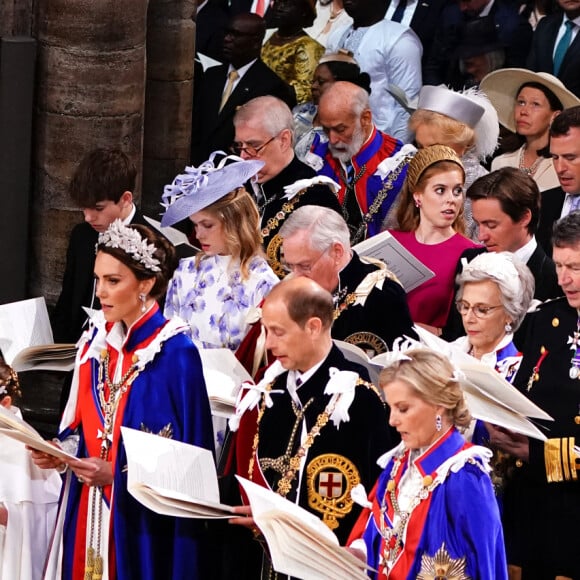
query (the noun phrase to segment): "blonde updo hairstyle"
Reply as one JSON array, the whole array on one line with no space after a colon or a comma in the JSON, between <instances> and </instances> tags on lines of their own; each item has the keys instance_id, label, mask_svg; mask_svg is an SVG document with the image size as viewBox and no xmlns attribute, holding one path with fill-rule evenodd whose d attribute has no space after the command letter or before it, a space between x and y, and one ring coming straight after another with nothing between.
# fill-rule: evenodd
<instances>
[{"instance_id":1,"label":"blonde updo hairstyle","mask_svg":"<svg viewBox=\"0 0 580 580\"><path fill-rule=\"evenodd\" d=\"M475 143L476 134L474 129L466 124L441 113L425 109L419 109L414 111L409 120L409 128L414 134L420 125L429 125L437 131L439 144L448 146L453 148L457 147L466 151L473 147Z\"/></svg>"},{"instance_id":2,"label":"blonde updo hairstyle","mask_svg":"<svg viewBox=\"0 0 580 580\"><path fill-rule=\"evenodd\" d=\"M239 187L204 209L203 211L209 213L220 221L222 225L226 242L226 253L232 257L240 259L240 267L243 279L247 279L249 275L249 265L253 257L262 254L262 238L259 226L259 212L253 199L244 187ZM199 252L196 256L196 264L205 256L204 252Z\"/></svg>"},{"instance_id":3,"label":"blonde updo hairstyle","mask_svg":"<svg viewBox=\"0 0 580 580\"><path fill-rule=\"evenodd\" d=\"M404 353L412 360L400 360L383 369L380 374L379 383L382 388L395 381L403 381L411 387L415 394L428 404L445 407L448 418L452 424L460 428L467 427L471 421L471 416L466 404L462 390L458 381L453 378L454 369L450 363L445 357L434 351L422 348L410 350Z\"/></svg>"},{"instance_id":4,"label":"blonde updo hairstyle","mask_svg":"<svg viewBox=\"0 0 580 580\"><path fill-rule=\"evenodd\" d=\"M435 175L460 169L465 181L465 172L462 162L453 149L443 145L434 145L419 150L411 160L408 167L405 181L401 193L401 201L396 212L400 231L414 231L418 228L420 221L420 208L416 206L413 194L424 189L428 180ZM464 215L464 209L462 205L452 226L455 231L463 234L465 230Z\"/></svg>"}]
</instances>

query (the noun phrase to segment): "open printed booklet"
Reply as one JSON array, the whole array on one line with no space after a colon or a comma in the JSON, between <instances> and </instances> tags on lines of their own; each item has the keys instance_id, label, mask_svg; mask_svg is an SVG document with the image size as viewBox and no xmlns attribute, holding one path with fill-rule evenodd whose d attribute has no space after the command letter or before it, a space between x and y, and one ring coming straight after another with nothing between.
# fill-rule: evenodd
<instances>
[{"instance_id":1,"label":"open printed booklet","mask_svg":"<svg viewBox=\"0 0 580 580\"><path fill-rule=\"evenodd\" d=\"M421 284L434 277L435 274L414 256L387 231L381 233L371 237L355 245L352 249L356 251L362 258L367 257L379 260L386 264L387 268L396 276L407 293L421 285Z\"/></svg>"},{"instance_id":2,"label":"open printed booklet","mask_svg":"<svg viewBox=\"0 0 580 580\"><path fill-rule=\"evenodd\" d=\"M529 419L540 419L546 421L553 421L552 417L535 404L502 377L496 370L485 365L478 360L419 326L413 327L424 345L448 357L458 371L458 379L465 394L468 407L473 417L544 442L548 437Z\"/></svg>"},{"instance_id":3,"label":"open printed booklet","mask_svg":"<svg viewBox=\"0 0 580 580\"><path fill-rule=\"evenodd\" d=\"M354 345L350 343L334 339L333 341L340 350L347 360L358 364L366 368L372 383L378 387L378 381L380 372L385 364L385 353L370 357L368 353L358 346Z\"/></svg>"},{"instance_id":4,"label":"open printed booklet","mask_svg":"<svg viewBox=\"0 0 580 580\"><path fill-rule=\"evenodd\" d=\"M236 402L242 383L247 382L253 383L253 379L241 364L230 349L221 348L217 349L199 349L200 356L202 361L203 372L211 408L213 415L228 418L234 413Z\"/></svg>"},{"instance_id":5,"label":"open printed booklet","mask_svg":"<svg viewBox=\"0 0 580 580\"><path fill-rule=\"evenodd\" d=\"M54 344L49 318L44 298L42 297L0 305L0 349L7 363L11 365L16 372L31 370L46 370L69 371L73 369L77 349L75 344Z\"/></svg>"},{"instance_id":6,"label":"open printed booklet","mask_svg":"<svg viewBox=\"0 0 580 580\"><path fill-rule=\"evenodd\" d=\"M254 520L267 542L273 567L277 572L298 578L313 580L326 580L330 577L353 580L368 580L366 573L367 566L364 562L340 546L338 540L334 534L318 517L270 490L238 476L239 481L250 503Z\"/></svg>"},{"instance_id":7,"label":"open printed booklet","mask_svg":"<svg viewBox=\"0 0 580 580\"><path fill-rule=\"evenodd\" d=\"M123 441L127 456L128 478L128 492L144 506L161 515L189 518L214 519L235 517L232 507L220 503L217 475L212 452L206 449L157 435L121 426Z\"/></svg>"},{"instance_id":8,"label":"open printed booklet","mask_svg":"<svg viewBox=\"0 0 580 580\"><path fill-rule=\"evenodd\" d=\"M70 454L46 441L32 426L6 408L0 406L0 434L5 435L13 439L17 440L34 449L55 457L64 461L77 459L75 456Z\"/></svg>"}]
</instances>

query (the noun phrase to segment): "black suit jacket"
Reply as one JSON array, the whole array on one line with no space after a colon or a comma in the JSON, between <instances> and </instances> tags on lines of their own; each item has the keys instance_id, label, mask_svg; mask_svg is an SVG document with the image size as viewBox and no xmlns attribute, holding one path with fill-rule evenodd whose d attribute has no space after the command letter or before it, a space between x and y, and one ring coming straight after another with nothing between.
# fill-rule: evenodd
<instances>
[{"instance_id":1,"label":"black suit jacket","mask_svg":"<svg viewBox=\"0 0 580 580\"><path fill-rule=\"evenodd\" d=\"M560 217L566 194L560 187L541 192L541 200L540 219L536 238L548 256L552 256L552 244L551 240L552 236L553 225Z\"/></svg>"},{"instance_id":2,"label":"black suit jacket","mask_svg":"<svg viewBox=\"0 0 580 580\"><path fill-rule=\"evenodd\" d=\"M240 80L221 111L219 109L223 92L227 78L228 68L226 64L207 69L199 87L196 91L196 98L194 103L192 137L192 161L196 165L206 160L213 151L222 150L227 152L234 139L234 130L233 119L236 111L239 107L255 97L269 95L277 97L284 101L291 108L296 105L296 98L294 88L287 84L266 65L259 58L248 70Z\"/></svg>"},{"instance_id":3,"label":"black suit jacket","mask_svg":"<svg viewBox=\"0 0 580 580\"><path fill-rule=\"evenodd\" d=\"M423 60L423 85L447 84L460 91L470 79L459 71L459 62L456 51L461 39L463 26L468 21L456 2L447 4L441 13L429 57ZM487 18L492 19L495 25L498 39L504 44L506 60L505 67L523 67L528 56L532 35L532 29L525 17L518 13L518 4L504 0L495 0Z\"/></svg>"},{"instance_id":4,"label":"black suit jacket","mask_svg":"<svg viewBox=\"0 0 580 580\"><path fill-rule=\"evenodd\" d=\"M73 343L78 340L88 317L81 307L100 308L100 304L94 293L94 277L95 249L98 239L98 233L86 221L74 227L70 236L66 259L66 263L61 292L52 316L52 326L55 343ZM150 227L138 209L131 223Z\"/></svg>"},{"instance_id":5,"label":"black suit jacket","mask_svg":"<svg viewBox=\"0 0 580 580\"><path fill-rule=\"evenodd\" d=\"M553 74L553 54L556 38L563 19L563 13L556 13L545 17L538 24L533 36L531 49L527 64L528 68L536 72L545 72ZM570 91L580 97L580 34L577 34L567 51L557 76Z\"/></svg>"}]
</instances>

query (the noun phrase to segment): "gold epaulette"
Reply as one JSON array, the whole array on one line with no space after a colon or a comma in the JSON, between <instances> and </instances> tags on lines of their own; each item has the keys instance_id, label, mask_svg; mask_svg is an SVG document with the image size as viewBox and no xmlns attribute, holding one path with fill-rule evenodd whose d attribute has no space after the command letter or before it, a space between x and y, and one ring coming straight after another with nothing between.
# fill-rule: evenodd
<instances>
[{"instance_id":1,"label":"gold epaulette","mask_svg":"<svg viewBox=\"0 0 580 580\"><path fill-rule=\"evenodd\" d=\"M546 473L548 482L576 481L578 479L575 449L575 439L572 437L559 438L549 439L544 442L544 456Z\"/></svg>"}]
</instances>

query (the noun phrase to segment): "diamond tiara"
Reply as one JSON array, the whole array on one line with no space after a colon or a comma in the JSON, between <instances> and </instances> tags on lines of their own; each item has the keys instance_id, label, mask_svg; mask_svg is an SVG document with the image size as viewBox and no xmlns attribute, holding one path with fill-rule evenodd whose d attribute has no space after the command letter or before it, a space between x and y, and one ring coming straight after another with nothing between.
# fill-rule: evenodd
<instances>
[{"instance_id":1,"label":"diamond tiara","mask_svg":"<svg viewBox=\"0 0 580 580\"><path fill-rule=\"evenodd\" d=\"M160 265L160 261L154 257L154 253L157 249L154 244L148 244L146 239L142 238L138 231L132 228L125 226L119 218L111 223L107 230L99 234L97 247L101 245L112 248L119 248L125 252L152 272L158 272L161 270Z\"/></svg>"}]
</instances>

